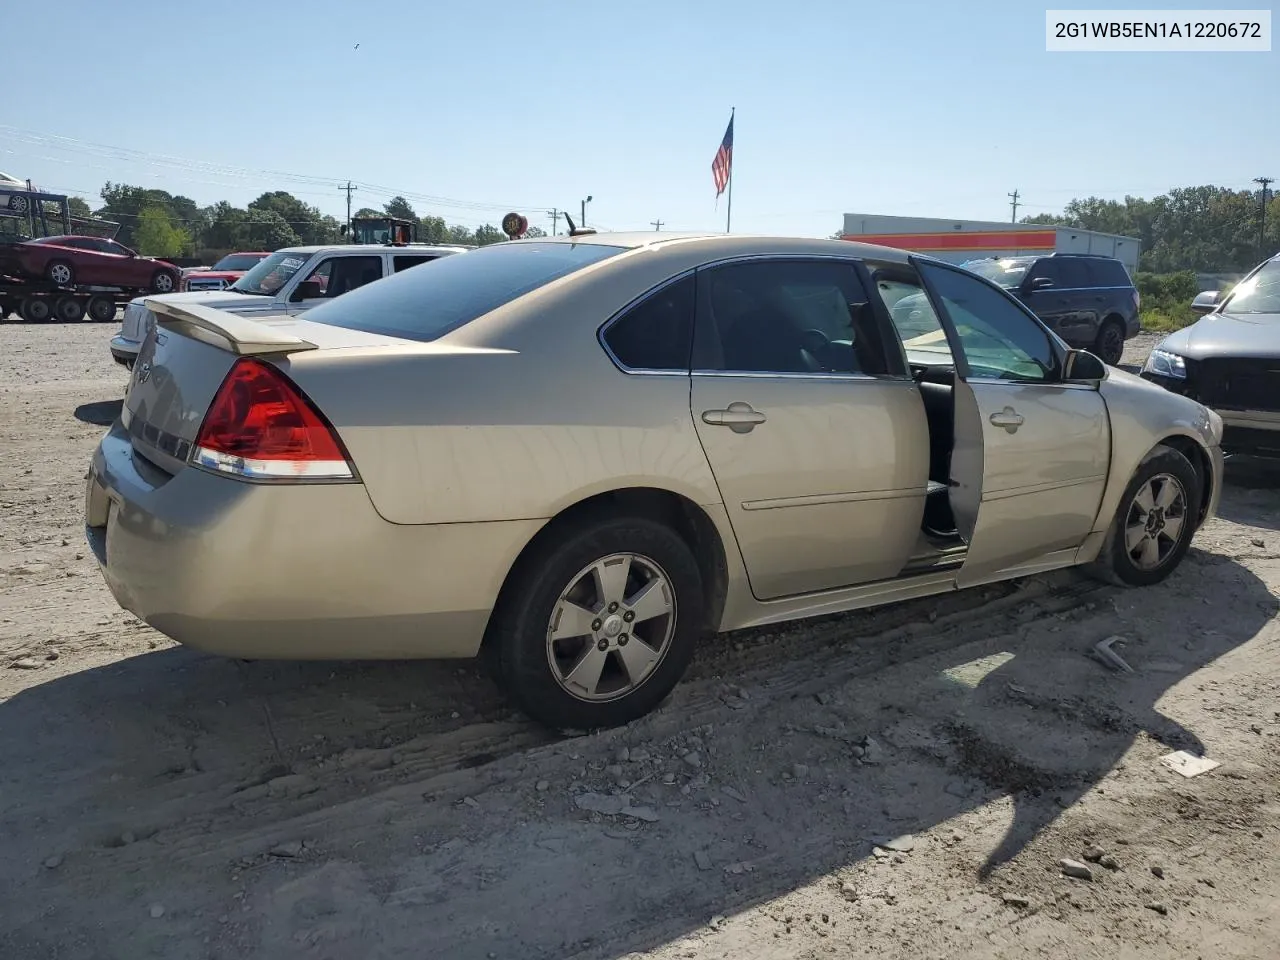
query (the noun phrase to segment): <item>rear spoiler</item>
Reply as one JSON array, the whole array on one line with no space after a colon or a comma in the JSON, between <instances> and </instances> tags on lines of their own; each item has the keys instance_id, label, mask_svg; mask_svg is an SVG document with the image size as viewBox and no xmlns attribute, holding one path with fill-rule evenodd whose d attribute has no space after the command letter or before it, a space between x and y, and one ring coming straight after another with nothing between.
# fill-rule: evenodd
<instances>
[{"instance_id":1,"label":"rear spoiler","mask_svg":"<svg viewBox=\"0 0 1280 960\"><path fill-rule=\"evenodd\" d=\"M182 328L197 339L208 341L210 334L232 352L242 356L289 353L318 349L316 344L274 329L255 320L225 311L194 304L174 303L148 298L143 304L155 315L158 325Z\"/></svg>"}]
</instances>

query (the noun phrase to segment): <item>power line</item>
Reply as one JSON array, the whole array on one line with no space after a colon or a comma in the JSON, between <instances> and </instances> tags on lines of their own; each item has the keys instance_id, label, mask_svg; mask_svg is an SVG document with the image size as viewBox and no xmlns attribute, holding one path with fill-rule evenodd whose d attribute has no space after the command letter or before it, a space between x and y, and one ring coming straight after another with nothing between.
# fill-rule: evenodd
<instances>
[{"instance_id":1,"label":"power line","mask_svg":"<svg viewBox=\"0 0 1280 960\"><path fill-rule=\"evenodd\" d=\"M261 168L242 167L162 154L149 154L137 150L73 138L35 132L0 123L0 131L14 140L48 148L152 167L165 167L206 175L245 181L287 182L345 190L345 182L364 189L367 193L389 197L400 196L423 203L478 212L517 209L537 209L546 205L468 200L424 193L374 183ZM202 182L214 185L227 185L190 178L190 182Z\"/></svg>"}]
</instances>

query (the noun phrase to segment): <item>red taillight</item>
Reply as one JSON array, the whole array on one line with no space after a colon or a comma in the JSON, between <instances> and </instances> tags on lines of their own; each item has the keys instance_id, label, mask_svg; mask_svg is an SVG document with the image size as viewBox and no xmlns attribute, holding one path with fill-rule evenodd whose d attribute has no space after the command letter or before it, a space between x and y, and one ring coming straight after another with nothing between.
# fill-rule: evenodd
<instances>
[{"instance_id":1,"label":"red taillight","mask_svg":"<svg viewBox=\"0 0 1280 960\"><path fill-rule=\"evenodd\" d=\"M273 366L252 358L240 358L228 373L213 400L197 435L191 461L202 467L251 479L354 479L351 464L333 428L285 374Z\"/></svg>"}]
</instances>

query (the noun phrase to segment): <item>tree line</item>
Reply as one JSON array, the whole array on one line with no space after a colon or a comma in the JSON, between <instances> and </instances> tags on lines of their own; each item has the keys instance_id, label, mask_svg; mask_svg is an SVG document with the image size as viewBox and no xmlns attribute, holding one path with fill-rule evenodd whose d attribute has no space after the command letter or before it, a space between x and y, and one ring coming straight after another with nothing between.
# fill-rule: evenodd
<instances>
[{"instance_id":1,"label":"tree line","mask_svg":"<svg viewBox=\"0 0 1280 960\"><path fill-rule=\"evenodd\" d=\"M1140 238L1141 244L1139 269L1145 273L1170 274L1185 271L1200 273L1243 273L1280 249L1280 198L1268 194L1265 209L1261 191L1240 190L1211 185L1174 189L1153 199L1127 196L1121 201L1090 197L1071 201L1061 214L1046 214L1024 217L1021 222L1030 224L1059 225ZM1265 235L1260 232L1265 218Z\"/></svg>"},{"instance_id":2,"label":"tree line","mask_svg":"<svg viewBox=\"0 0 1280 960\"><path fill-rule=\"evenodd\" d=\"M139 186L107 182L101 193L103 204L95 210L78 197L70 199L72 217L93 217L121 224L115 239L149 257L193 257L210 263L225 253L240 250L274 250L289 246L343 243L342 222L283 190L265 192L242 209L223 200L203 207L188 197ZM392 216L418 222L418 240L435 243L485 245L509 239L499 228L487 223L475 229L457 224L448 224L441 216L419 216L407 200L397 195L380 210L364 207L353 216ZM532 237L545 233L536 227L529 230Z\"/></svg>"}]
</instances>

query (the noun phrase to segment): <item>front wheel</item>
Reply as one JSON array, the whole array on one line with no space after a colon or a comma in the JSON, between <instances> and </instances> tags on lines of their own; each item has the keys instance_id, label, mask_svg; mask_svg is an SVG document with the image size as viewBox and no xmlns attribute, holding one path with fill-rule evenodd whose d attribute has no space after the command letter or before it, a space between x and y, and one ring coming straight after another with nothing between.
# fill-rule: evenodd
<instances>
[{"instance_id":1,"label":"front wheel","mask_svg":"<svg viewBox=\"0 0 1280 960\"><path fill-rule=\"evenodd\" d=\"M1181 452L1158 444L1142 461L1126 489L1094 569L1106 578L1123 585L1146 586L1161 582L1176 569L1185 555L1195 532L1201 495L1201 480L1194 467Z\"/></svg>"},{"instance_id":2,"label":"front wheel","mask_svg":"<svg viewBox=\"0 0 1280 960\"><path fill-rule=\"evenodd\" d=\"M668 526L644 518L622 517L597 520L575 528L522 560L495 610L486 639L486 655L499 683L528 715L553 728L595 729L621 725L647 714L669 694L685 672L701 633L704 616L703 585L697 561L687 544Z\"/></svg>"},{"instance_id":3,"label":"front wheel","mask_svg":"<svg viewBox=\"0 0 1280 960\"><path fill-rule=\"evenodd\" d=\"M1125 343L1124 329L1121 323L1114 319L1106 321L1102 326L1095 341L1094 350L1097 356L1110 366L1117 366L1122 360Z\"/></svg>"},{"instance_id":4,"label":"front wheel","mask_svg":"<svg viewBox=\"0 0 1280 960\"><path fill-rule=\"evenodd\" d=\"M173 292L176 286L175 276L168 271L158 270L153 276L151 283L152 292L163 294Z\"/></svg>"}]
</instances>

